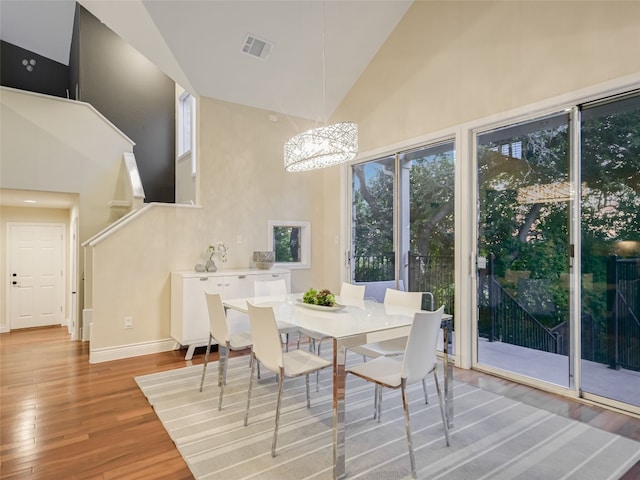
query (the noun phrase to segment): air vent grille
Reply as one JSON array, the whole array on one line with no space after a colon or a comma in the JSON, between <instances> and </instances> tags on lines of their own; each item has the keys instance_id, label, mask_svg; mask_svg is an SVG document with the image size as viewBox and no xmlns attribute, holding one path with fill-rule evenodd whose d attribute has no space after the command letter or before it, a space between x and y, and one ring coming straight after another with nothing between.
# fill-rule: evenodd
<instances>
[{"instance_id":1,"label":"air vent grille","mask_svg":"<svg viewBox=\"0 0 640 480\"><path fill-rule=\"evenodd\" d=\"M253 35L248 34L245 39L244 43L242 47L242 52L257 58L264 60L266 60L270 53L273 46L271 42L261 39Z\"/></svg>"}]
</instances>

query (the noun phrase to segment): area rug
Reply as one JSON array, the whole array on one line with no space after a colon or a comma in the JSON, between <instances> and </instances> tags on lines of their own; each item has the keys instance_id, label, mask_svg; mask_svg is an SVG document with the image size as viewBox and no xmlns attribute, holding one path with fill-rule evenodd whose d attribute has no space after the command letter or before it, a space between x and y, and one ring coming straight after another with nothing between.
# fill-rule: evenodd
<instances>
[{"instance_id":1,"label":"area rug","mask_svg":"<svg viewBox=\"0 0 640 480\"><path fill-rule=\"evenodd\" d=\"M276 390L275 376L266 371L254 386L248 427L243 426L249 374L249 357L230 359L222 411L218 411L217 361L209 364L204 391L199 391L202 366L193 366L139 377L135 379L181 453L196 479L272 479L277 480L332 479L332 373L329 368L321 373L317 393L312 376L311 408L306 408L304 378L286 379L285 384L276 457L271 457L270 450L274 421ZM415 385L409 391L411 421L418 474L421 479L475 480L540 479L612 480L620 477L640 459L640 443L483 390L462 382L454 382L455 426L450 432L451 447L446 446L433 382L428 384L429 403L425 404L421 384ZM399 392L384 391L382 422L373 421L373 386L356 377L348 376L346 390L346 470L348 479L403 479L411 477L403 414Z\"/></svg>"}]
</instances>

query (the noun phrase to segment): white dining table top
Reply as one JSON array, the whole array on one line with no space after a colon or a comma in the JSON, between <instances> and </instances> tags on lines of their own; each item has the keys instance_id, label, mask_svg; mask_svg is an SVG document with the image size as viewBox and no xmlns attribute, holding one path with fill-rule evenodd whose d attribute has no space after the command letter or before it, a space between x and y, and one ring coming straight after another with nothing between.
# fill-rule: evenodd
<instances>
[{"instance_id":1,"label":"white dining table top","mask_svg":"<svg viewBox=\"0 0 640 480\"><path fill-rule=\"evenodd\" d=\"M225 307L248 313L247 302L260 306L273 306L277 322L286 322L327 337L342 338L394 329L401 327L409 327L412 323L416 310L404 307L390 306L372 301L350 301L337 296L336 303L345 307L341 309L320 309L311 307L302 303L302 293L284 296L227 299L223 300Z\"/></svg>"}]
</instances>

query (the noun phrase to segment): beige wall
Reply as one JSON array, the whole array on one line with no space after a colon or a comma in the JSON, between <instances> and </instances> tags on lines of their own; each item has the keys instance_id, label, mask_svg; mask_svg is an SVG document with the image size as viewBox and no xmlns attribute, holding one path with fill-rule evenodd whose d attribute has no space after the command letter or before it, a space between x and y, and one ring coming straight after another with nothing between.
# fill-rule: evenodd
<instances>
[{"instance_id":1,"label":"beige wall","mask_svg":"<svg viewBox=\"0 0 640 480\"><path fill-rule=\"evenodd\" d=\"M534 1L485 2L481 1L417 1L412 6L342 103L335 116L359 122L361 151L366 151L444 128L640 71L640 2L597 1L593 2L563 1L546 2Z\"/></svg>"},{"instance_id":2,"label":"beige wall","mask_svg":"<svg viewBox=\"0 0 640 480\"><path fill-rule=\"evenodd\" d=\"M302 290L323 281L323 256L320 247L324 237L324 205L322 195L322 172L285 173L283 165L283 143L292 136L311 127L309 122L289 117L279 116L271 112L207 98L201 98L198 107L199 194L198 203L204 207L210 237L202 239L203 247L216 240L223 240L229 245L229 267L248 267L254 250L266 250L268 239L268 220L294 220L311 222L312 270L296 270L292 272L292 290Z\"/></svg>"},{"instance_id":3,"label":"beige wall","mask_svg":"<svg viewBox=\"0 0 640 480\"><path fill-rule=\"evenodd\" d=\"M322 199L322 172L309 172L292 175L283 172L283 142L309 125L303 121L273 117L271 112L205 98L198 100L199 203L198 207L151 204L138 213L133 221L102 239L97 240L91 256L93 277L91 305L93 309L93 325L91 331L91 359L97 361L170 348L170 272L181 270L192 270L195 264L204 262L207 245L223 240L228 246L228 260L226 264L218 262L219 269L250 267L253 250L267 249L268 220L295 220L311 222L312 269L294 270L291 275L293 292L321 284L325 264L322 249L324 233L324 207ZM134 329L124 329L124 316L134 316Z\"/></svg>"}]
</instances>

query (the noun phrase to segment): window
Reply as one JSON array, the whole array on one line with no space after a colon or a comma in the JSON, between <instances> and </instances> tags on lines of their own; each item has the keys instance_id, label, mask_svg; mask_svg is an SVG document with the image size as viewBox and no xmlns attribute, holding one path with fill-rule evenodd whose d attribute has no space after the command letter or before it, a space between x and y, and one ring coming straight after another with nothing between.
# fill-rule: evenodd
<instances>
[{"instance_id":1,"label":"window","mask_svg":"<svg viewBox=\"0 0 640 480\"><path fill-rule=\"evenodd\" d=\"M351 247L350 264L352 281L364 283L398 281L399 288L405 288L410 291L430 291L434 296L434 305L444 305L447 313L454 314L454 238L455 145L452 139L365 162L352 165L351 206Z\"/></svg>"},{"instance_id":2,"label":"window","mask_svg":"<svg viewBox=\"0 0 640 480\"><path fill-rule=\"evenodd\" d=\"M268 244L268 250L275 252L275 265L286 268L310 268L310 223L299 221L268 221L268 228L269 235Z\"/></svg>"},{"instance_id":3,"label":"window","mask_svg":"<svg viewBox=\"0 0 640 480\"><path fill-rule=\"evenodd\" d=\"M192 97L188 92L184 92L179 98L178 125L178 156L181 156L191 151L191 127Z\"/></svg>"}]
</instances>

